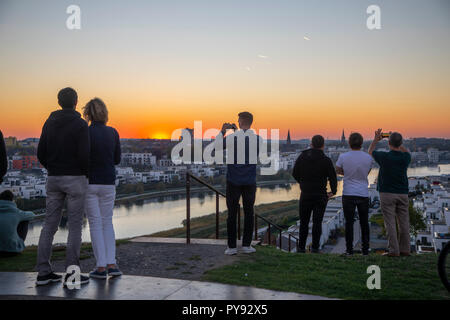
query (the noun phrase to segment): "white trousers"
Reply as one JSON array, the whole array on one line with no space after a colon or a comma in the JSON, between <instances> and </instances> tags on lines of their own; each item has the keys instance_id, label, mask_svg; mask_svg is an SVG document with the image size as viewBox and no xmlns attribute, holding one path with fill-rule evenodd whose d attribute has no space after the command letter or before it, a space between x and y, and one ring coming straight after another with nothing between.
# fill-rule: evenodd
<instances>
[{"instance_id":1,"label":"white trousers","mask_svg":"<svg viewBox=\"0 0 450 320\"><path fill-rule=\"evenodd\" d=\"M89 222L92 245L94 253L96 259L97 267L105 267L109 264L116 264L115 253L116 255L116 250L115 235L112 220L115 196L116 192L114 185L93 185L89 184L86 194L86 209L87 217Z\"/></svg>"}]
</instances>

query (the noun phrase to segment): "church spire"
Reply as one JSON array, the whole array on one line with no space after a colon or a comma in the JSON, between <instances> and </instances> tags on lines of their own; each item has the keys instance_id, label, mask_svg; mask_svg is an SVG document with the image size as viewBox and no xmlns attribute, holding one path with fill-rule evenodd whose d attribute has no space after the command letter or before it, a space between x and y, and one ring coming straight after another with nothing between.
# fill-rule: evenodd
<instances>
[{"instance_id":1,"label":"church spire","mask_svg":"<svg viewBox=\"0 0 450 320\"><path fill-rule=\"evenodd\" d=\"M287 141L287 145L291 145L291 142L290 131L288 128Z\"/></svg>"}]
</instances>

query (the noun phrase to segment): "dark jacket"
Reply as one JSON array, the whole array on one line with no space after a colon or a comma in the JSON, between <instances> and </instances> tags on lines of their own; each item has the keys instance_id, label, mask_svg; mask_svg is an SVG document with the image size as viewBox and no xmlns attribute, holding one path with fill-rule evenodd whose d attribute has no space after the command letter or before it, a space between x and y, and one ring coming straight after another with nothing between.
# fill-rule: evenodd
<instances>
[{"instance_id":1,"label":"dark jacket","mask_svg":"<svg viewBox=\"0 0 450 320\"><path fill-rule=\"evenodd\" d=\"M7 157L5 144L2 132L0 130L0 183L1 183L3 178L7 171L7 165L8 167L7 161Z\"/></svg>"},{"instance_id":2,"label":"dark jacket","mask_svg":"<svg viewBox=\"0 0 450 320\"><path fill-rule=\"evenodd\" d=\"M87 123L81 117L80 113L72 109L64 109L58 111L52 112L43 127L38 147L37 154L39 161L48 171L48 175L53 176L60 176L64 175L75 176L88 175L89 157L89 132Z\"/></svg>"},{"instance_id":3,"label":"dark jacket","mask_svg":"<svg viewBox=\"0 0 450 320\"><path fill-rule=\"evenodd\" d=\"M121 151L119 135L115 129L100 122L93 122L89 127L90 145L89 184L114 185L116 180L115 165L119 165L121 158Z\"/></svg>"},{"instance_id":4,"label":"dark jacket","mask_svg":"<svg viewBox=\"0 0 450 320\"><path fill-rule=\"evenodd\" d=\"M322 150L318 149L309 149L302 152L296 161L293 171L293 176L300 185L300 187L302 194L313 195L326 195L327 191L327 180L330 182L331 192L336 195L337 189L337 178L334 166L330 158L326 156Z\"/></svg>"}]
</instances>

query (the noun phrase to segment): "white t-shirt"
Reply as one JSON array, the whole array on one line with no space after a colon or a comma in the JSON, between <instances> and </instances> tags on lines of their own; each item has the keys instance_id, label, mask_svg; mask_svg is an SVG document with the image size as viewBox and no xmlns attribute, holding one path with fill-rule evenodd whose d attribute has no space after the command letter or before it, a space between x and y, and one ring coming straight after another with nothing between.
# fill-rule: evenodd
<instances>
[{"instance_id":1,"label":"white t-shirt","mask_svg":"<svg viewBox=\"0 0 450 320\"><path fill-rule=\"evenodd\" d=\"M340 155L336 163L336 166L342 168L344 172L344 182L343 195L353 196L368 197L368 174L372 166L372 157L368 153L361 151L352 151L354 150L341 154Z\"/></svg>"}]
</instances>

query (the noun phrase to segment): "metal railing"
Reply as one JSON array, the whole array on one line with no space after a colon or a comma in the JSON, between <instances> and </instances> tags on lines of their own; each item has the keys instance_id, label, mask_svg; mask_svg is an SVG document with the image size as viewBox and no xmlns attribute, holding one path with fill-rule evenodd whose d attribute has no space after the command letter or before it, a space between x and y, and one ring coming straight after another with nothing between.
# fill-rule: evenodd
<instances>
[{"instance_id":1,"label":"metal railing","mask_svg":"<svg viewBox=\"0 0 450 320\"><path fill-rule=\"evenodd\" d=\"M198 177L188 172L186 174L186 243L190 244L191 239L190 228L190 222L191 216L190 207L191 185L191 179L203 185L215 193L216 197L216 239L219 239L219 196L226 198L226 195L210 184ZM258 234L258 219L263 220L268 226L268 242L270 245L271 239L271 228L277 229L280 233L279 246L281 250L282 248L283 229L279 226L265 218L255 213L254 216L254 239L257 240ZM239 205L237 217L237 229L238 240L242 239L241 238L241 206ZM284 231L284 233L288 233L288 238L289 242L288 247L288 251L291 252L291 238L295 239L298 248L299 239L291 234L290 232Z\"/></svg>"},{"instance_id":2,"label":"metal railing","mask_svg":"<svg viewBox=\"0 0 450 320\"><path fill-rule=\"evenodd\" d=\"M205 186L211 190L216 193L216 239L219 239L219 196L227 197L226 195L208 183L197 177L193 175L188 171L186 174L186 243L189 244L191 239L190 232L190 197L191 179Z\"/></svg>"},{"instance_id":3,"label":"metal railing","mask_svg":"<svg viewBox=\"0 0 450 320\"><path fill-rule=\"evenodd\" d=\"M278 245L281 251L283 248L282 243L283 236L283 232L288 234L288 252L291 252L291 240L294 239L296 243L296 247L298 248L299 243L299 239L287 231L284 231L282 227L279 226L265 218L257 214L254 215L255 219L254 224L255 232L254 230L255 235L254 236L255 240L257 240L257 234L258 226L257 224L258 218L262 220L267 223L267 227L268 243L270 246L271 242L271 236L272 232L271 228L273 227L279 231L279 243Z\"/></svg>"}]
</instances>

